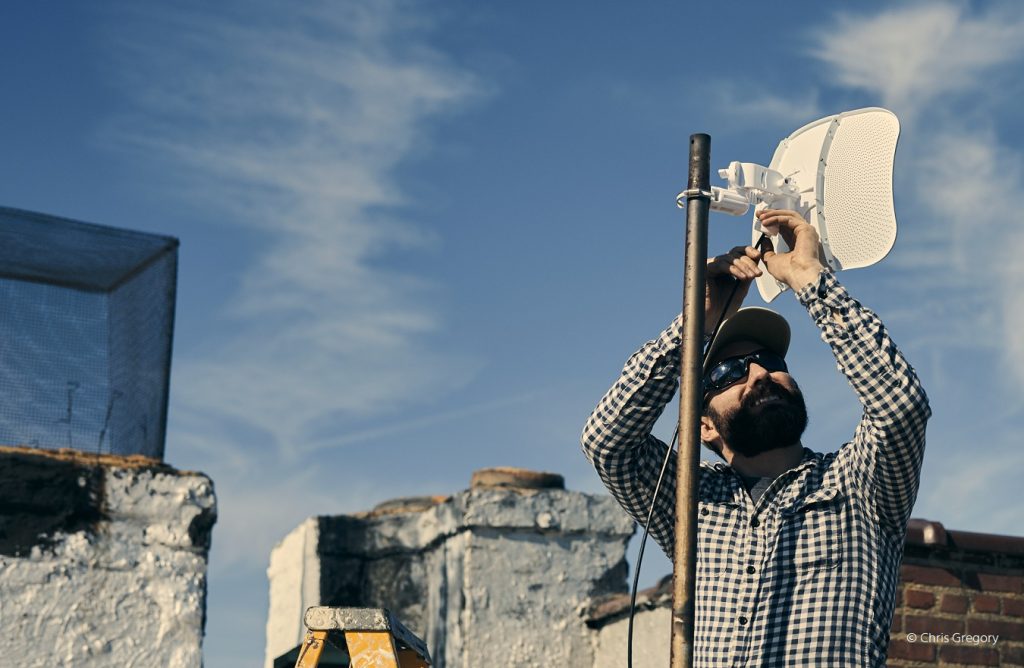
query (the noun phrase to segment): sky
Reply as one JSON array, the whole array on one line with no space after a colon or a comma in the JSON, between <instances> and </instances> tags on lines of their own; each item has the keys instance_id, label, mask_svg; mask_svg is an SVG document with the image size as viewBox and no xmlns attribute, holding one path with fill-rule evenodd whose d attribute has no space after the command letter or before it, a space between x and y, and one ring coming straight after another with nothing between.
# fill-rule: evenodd
<instances>
[{"instance_id":1,"label":"sky","mask_svg":"<svg viewBox=\"0 0 1024 668\"><path fill-rule=\"evenodd\" d=\"M711 4L356 0L325 2L98 2L23 3L4 7L0 30L0 84L5 92L0 133L0 205L178 237L181 243L166 460L177 468L203 471L215 481L219 515L210 558L206 666L244 666L262 661L267 602L266 568L272 546L307 516L363 511L388 498L458 492L482 466L515 466L562 473L569 488L598 494L603 488L578 448L581 425L635 348L657 335L681 307L684 218L674 198L685 185L689 134L711 134L713 169L735 160L767 164L779 139L816 118L860 107L886 106L902 121L894 179L899 238L882 263L838 276L854 296L880 315L921 378L933 405L922 484L914 514L956 529L1022 535L1017 488L1024 466L1019 434L1024 426L1024 304L1017 248L1024 144L1018 102L1024 95L1024 8L1016 2L864 2L839 11L817 3L731 3L729 15ZM801 307L787 293L771 304L794 323L790 367L809 400L808 447L829 452L848 439L859 416L859 405ZM710 251L716 253L749 240L749 218L711 215ZM652 583L671 569L667 558L650 549L641 582ZM669 438L672 420L661 419L655 434Z\"/></svg>"}]
</instances>

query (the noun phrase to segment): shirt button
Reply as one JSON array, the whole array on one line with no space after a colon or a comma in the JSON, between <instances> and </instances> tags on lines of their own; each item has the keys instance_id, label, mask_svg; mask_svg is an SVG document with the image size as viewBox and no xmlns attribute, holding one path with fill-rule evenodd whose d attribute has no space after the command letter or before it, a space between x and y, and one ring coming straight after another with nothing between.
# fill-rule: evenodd
<instances>
[{"instance_id":1,"label":"shirt button","mask_svg":"<svg viewBox=\"0 0 1024 668\"><path fill-rule=\"evenodd\" d=\"M748 619L744 616L740 616L737 621L741 625L745 625L748 623Z\"/></svg>"},{"instance_id":2,"label":"shirt button","mask_svg":"<svg viewBox=\"0 0 1024 668\"><path fill-rule=\"evenodd\" d=\"M754 528L757 528L760 524L759 520L757 518L753 518L750 522L750 526Z\"/></svg>"},{"instance_id":3,"label":"shirt button","mask_svg":"<svg viewBox=\"0 0 1024 668\"><path fill-rule=\"evenodd\" d=\"M746 568L746 573L749 574L753 574L756 572L756 568L752 565L748 565Z\"/></svg>"},{"instance_id":4,"label":"shirt button","mask_svg":"<svg viewBox=\"0 0 1024 668\"><path fill-rule=\"evenodd\" d=\"M700 513L702 516L706 516L709 515L709 510L706 508L702 508L704 509L701 509Z\"/></svg>"}]
</instances>

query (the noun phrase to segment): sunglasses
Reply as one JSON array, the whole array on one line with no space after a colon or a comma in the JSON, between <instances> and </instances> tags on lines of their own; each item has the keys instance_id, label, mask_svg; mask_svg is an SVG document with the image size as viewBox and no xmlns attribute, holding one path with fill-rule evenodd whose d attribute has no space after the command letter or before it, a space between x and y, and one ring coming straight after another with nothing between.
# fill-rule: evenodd
<instances>
[{"instance_id":1,"label":"sunglasses","mask_svg":"<svg viewBox=\"0 0 1024 668\"><path fill-rule=\"evenodd\" d=\"M788 368L783 358L770 350L763 349L749 354L727 358L718 362L703 375L703 391L706 398L709 393L722 390L746 378L749 372L750 363L756 363L769 372L787 372Z\"/></svg>"}]
</instances>

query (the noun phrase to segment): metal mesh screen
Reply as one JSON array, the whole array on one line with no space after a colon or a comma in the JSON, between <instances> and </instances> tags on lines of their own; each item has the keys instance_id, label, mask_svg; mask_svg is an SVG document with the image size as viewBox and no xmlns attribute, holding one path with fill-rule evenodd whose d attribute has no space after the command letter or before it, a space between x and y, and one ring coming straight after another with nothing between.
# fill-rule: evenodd
<instances>
[{"instance_id":1,"label":"metal mesh screen","mask_svg":"<svg viewBox=\"0 0 1024 668\"><path fill-rule=\"evenodd\" d=\"M0 207L0 444L52 448L69 447L86 451L163 458L176 283L177 239L89 224Z\"/></svg>"}]
</instances>

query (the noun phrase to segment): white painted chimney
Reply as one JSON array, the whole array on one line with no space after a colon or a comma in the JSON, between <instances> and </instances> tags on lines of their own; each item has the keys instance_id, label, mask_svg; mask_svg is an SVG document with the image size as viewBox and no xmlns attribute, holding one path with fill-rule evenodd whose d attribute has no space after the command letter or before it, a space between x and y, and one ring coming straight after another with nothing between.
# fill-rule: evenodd
<instances>
[{"instance_id":1,"label":"white painted chimney","mask_svg":"<svg viewBox=\"0 0 1024 668\"><path fill-rule=\"evenodd\" d=\"M511 469L490 469L476 473L470 489L452 496L397 500L364 514L311 518L299 526L273 550L269 569L270 599L265 667L294 664L293 650L302 642L301 612L313 605L384 607L391 609L408 628L426 641L436 668L519 665L593 665L597 636L586 625L585 614L594 597L625 591L627 568L624 552L635 527L612 498L565 491L561 476Z\"/></svg>"}]
</instances>

